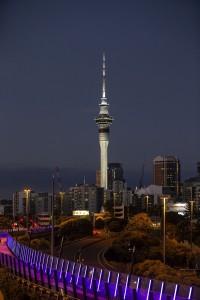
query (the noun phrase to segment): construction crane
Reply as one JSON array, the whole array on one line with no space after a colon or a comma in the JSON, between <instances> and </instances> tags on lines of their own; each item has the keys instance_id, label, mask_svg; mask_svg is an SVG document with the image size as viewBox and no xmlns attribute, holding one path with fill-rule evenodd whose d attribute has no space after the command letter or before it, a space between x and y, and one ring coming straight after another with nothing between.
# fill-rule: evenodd
<instances>
[{"instance_id":1,"label":"construction crane","mask_svg":"<svg viewBox=\"0 0 200 300\"><path fill-rule=\"evenodd\" d=\"M63 209L63 198L65 193L63 191L61 180L58 167L56 167L57 179L58 179L59 191L61 202L61 216L62 216L64 212Z\"/></svg>"},{"instance_id":2,"label":"construction crane","mask_svg":"<svg viewBox=\"0 0 200 300\"><path fill-rule=\"evenodd\" d=\"M145 161L146 160L144 156L144 158L142 168L141 177L140 175L139 183L139 187L138 185L139 189L142 188L143 184L144 173Z\"/></svg>"},{"instance_id":3,"label":"construction crane","mask_svg":"<svg viewBox=\"0 0 200 300\"><path fill-rule=\"evenodd\" d=\"M59 192L63 192L63 190L60 176L58 167L56 167L56 171L58 180L59 188Z\"/></svg>"}]
</instances>

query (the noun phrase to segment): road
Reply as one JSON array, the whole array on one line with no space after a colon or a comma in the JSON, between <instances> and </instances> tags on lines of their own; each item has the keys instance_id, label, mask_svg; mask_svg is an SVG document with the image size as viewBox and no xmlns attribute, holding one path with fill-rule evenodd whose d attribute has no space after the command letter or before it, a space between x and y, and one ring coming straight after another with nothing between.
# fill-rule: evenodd
<instances>
[{"instance_id":1,"label":"road","mask_svg":"<svg viewBox=\"0 0 200 300\"><path fill-rule=\"evenodd\" d=\"M70 261L76 261L79 257L79 255L84 248L94 243L98 242L103 238L99 236L92 236L94 237L90 237L75 241L72 242L65 245L64 245L62 254L62 258L66 259Z\"/></svg>"},{"instance_id":2,"label":"road","mask_svg":"<svg viewBox=\"0 0 200 300\"><path fill-rule=\"evenodd\" d=\"M113 270L112 266L111 266L107 264L104 258L104 254L105 252L112 244L113 239L111 237L110 239L102 240L98 242L91 244L87 247L82 250L80 254L80 256L81 262L84 258L84 264L100 268L104 268L108 269Z\"/></svg>"},{"instance_id":3,"label":"road","mask_svg":"<svg viewBox=\"0 0 200 300\"><path fill-rule=\"evenodd\" d=\"M95 236L87 238L72 242L64 246L63 249L62 258L64 258L71 261L78 261L78 260L84 264L100 268L104 268L110 270L115 270L113 267L108 264L107 263L104 258L104 254L107 249L111 246L113 239L113 238L106 239L99 235L100 236Z\"/></svg>"}]
</instances>

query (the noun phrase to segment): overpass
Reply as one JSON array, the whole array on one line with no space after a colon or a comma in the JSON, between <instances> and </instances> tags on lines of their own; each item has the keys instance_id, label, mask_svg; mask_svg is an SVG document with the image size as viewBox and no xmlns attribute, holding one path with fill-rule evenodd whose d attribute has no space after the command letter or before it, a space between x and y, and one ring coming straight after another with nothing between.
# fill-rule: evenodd
<instances>
[{"instance_id":1,"label":"overpass","mask_svg":"<svg viewBox=\"0 0 200 300\"><path fill-rule=\"evenodd\" d=\"M70 297L86 300L94 299L97 300L110 300L114 299L127 300L131 299L136 300L196 300L200 299L200 288L192 286L186 286L178 284L155 280L122 273L114 272L107 270L81 264L81 263L69 261L57 257L53 257L44 253L32 249L18 242L6 233L7 246L12 254L0 252L0 267L6 266L11 273L29 284L33 286L39 286L48 290L53 290L59 295L60 299L72 299Z\"/></svg>"}]
</instances>

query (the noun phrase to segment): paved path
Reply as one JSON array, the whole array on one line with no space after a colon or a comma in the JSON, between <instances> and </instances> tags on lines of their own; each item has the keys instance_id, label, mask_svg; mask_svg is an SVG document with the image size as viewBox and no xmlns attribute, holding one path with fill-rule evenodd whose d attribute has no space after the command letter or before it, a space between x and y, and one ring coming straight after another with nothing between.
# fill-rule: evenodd
<instances>
[{"instance_id":1,"label":"paved path","mask_svg":"<svg viewBox=\"0 0 200 300\"><path fill-rule=\"evenodd\" d=\"M13 256L13 255L7 246L6 242L7 240L7 238L5 237L1 237L0 235L0 242L1 240L0 245L0 252L3 253L8 254L12 256ZM0 290L0 300L4 300L4 298L2 293Z\"/></svg>"},{"instance_id":2,"label":"paved path","mask_svg":"<svg viewBox=\"0 0 200 300\"><path fill-rule=\"evenodd\" d=\"M0 236L1 243L0 244L0 252L3 253L8 254L12 256L14 256L7 246L6 242L7 240L7 238L6 237L2 237Z\"/></svg>"}]
</instances>

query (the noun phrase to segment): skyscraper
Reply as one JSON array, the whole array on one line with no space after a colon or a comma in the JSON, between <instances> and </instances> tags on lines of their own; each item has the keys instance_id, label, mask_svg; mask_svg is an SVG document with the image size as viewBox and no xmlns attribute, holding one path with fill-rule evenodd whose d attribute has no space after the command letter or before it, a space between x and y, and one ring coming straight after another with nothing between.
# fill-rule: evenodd
<instances>
[{"instance_id":1,"label":"skyscraper","mask_svg":"<svg viewBox=\"0 0 200 300\"><path fill-rule=\"evenodd\" d=\"M153 161L153 181L154 185L162 186L164 191L162 192L165 193L170 193L170 194L178 196L180 192L180 162L179 158L172 156L167 156L163 157L161 156L157 156Z\"/></svg>"},{"instance_id":2,"label":"skyscraper","mask_svg":"<svg viewBox=\"0 0 200 300\"><path fill-rule=\"evenodd\" d=\"M123 171L122 164L120 163L109 163L108 166L108 187L111 191L113 188L113 182L115 181L119 181L123 182L124 178L123 177Z\"/></svg>"},{"instance_id":3,"label":"skyscraper","mask_svg":"<svg viewBox=\"0 0 200 300\"><path fill-rule=\"evenodd\" d=\"M99 133L100 153L100 183L101 187L107 190L107 171L108 165L107 150L109 142L109 128L113 121L113 118L109 115L108 108L109 105L107 101L106 94L106 77L105 58L105 54L103 54L103 68L102 73L103 71L102 90L102 94L101 103L99 104L100 108L99 116L95 118L95 121L99 128Z\"/></svg>"}]
</instances>

